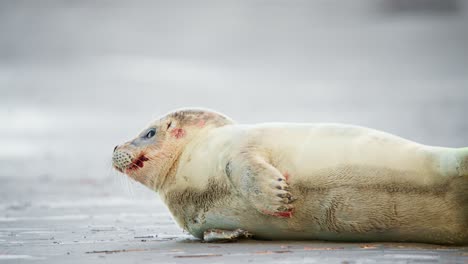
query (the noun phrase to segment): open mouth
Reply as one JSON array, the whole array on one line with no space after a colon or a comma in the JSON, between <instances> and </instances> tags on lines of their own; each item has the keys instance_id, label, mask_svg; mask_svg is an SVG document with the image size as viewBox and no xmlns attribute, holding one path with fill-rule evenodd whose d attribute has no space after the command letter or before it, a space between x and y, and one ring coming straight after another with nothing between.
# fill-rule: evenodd
<instances>
[{"instance_id":1,"label":"open mouth","mask_svg":"<svg viewBox=\"0 0 468 264\"><path fill-rule=\"evenodd\" d=\"M149 159L142 154L139 157L132 161L132 163L124 170L137 170L144 167L144 162L148 161Z\"/></svg>"}]
</instances>

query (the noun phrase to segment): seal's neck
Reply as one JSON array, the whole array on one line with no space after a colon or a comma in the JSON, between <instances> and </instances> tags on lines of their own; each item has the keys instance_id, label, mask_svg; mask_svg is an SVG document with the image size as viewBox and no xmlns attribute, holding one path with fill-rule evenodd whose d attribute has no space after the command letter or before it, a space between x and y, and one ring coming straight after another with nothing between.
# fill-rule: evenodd
<instances>
[{"instance_id":1,"label":"seal's neck","mask_svg":"<svg viewBox=\"0 0 468 264\"><path fill-rule=\"evenodd\" d=\"M154 158L159 167L154 174L149 176L143 184L152 190L158 192L167 185L172 183L176 173L181 155L184 149L183 147L180 147L173 143L172 146L168 146L166 150L158 153Z\"/></svg>"},{"instance_id":2,"label":"seal's neck","mask_svg":"<svg viewBox=\"0 0 468 264\"><path fill-rule=\"evenodd\" d=\"M190 129L183 137L167 143L164 147L164 149L158 152L155 158L155 163L158 167L157 172L149 177L144 184L149 188L155 191L159 192L163 190L173 189L184 186L184 182L180 180L177 176L180 172L180 164L185 164L191 160L193 149L197 149L200 144L207 141L207 138L216 127L212 126L208 126L202 128ZM194 161L190 164L195 166L191 169L195 169L199 166L203 166L200 161ZM189 174L192 172L183 171L183 173Z\"/></svg>"}]
</instances>

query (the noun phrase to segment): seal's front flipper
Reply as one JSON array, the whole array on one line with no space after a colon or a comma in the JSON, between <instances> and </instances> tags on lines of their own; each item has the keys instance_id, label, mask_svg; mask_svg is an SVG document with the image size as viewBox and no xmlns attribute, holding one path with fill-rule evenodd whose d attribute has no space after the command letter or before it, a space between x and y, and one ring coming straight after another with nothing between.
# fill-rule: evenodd
<instances>
[{"instance_id":1,"label":"seal's front flipper","mask_svg":"<svg viewBox=\"0 0 468 264\"><path fill-rule=\"evenodd\" d=\"M243 238L251 238L252 234L246 231L241 229L237 229L233 231L218 229L209 229L204 232L203 239L206 242L216 242L220 243L225 242L233 242Z\"/></svg>"},{"instance_id":2,"label":"seal's front flipper","mask_svg":"<svg viewBox=\"0 0 468 264\"><path fill-rule=\"evenodd\" d=\"M288 178L287 173L283 174L259 155L255 155L249 156L245 156L238 160L233 160L226 165L226 174L239 192L250 201L253 206L261 213L281 218L291 218L293 210L293 202L296 200L289 191Z\"/></svg>"}]
</instances>

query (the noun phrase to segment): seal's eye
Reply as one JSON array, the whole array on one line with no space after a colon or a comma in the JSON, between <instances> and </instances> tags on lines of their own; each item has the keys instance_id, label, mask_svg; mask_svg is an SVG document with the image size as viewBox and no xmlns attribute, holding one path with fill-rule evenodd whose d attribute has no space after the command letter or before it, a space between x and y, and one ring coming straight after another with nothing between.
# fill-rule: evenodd
<instances>
[{"instance_id":1,"label":"seal's eye","mask_svg":"<svg viewBox=\"0 0 468 264\"><path fill-rule=\"evenodd\" d=\"M145 138L150 139L148 138L152 138L155 134L156 133L155 129L150 129L152 130L149 130L147 134L146 133Z\"/></svg>"}]
</instances>

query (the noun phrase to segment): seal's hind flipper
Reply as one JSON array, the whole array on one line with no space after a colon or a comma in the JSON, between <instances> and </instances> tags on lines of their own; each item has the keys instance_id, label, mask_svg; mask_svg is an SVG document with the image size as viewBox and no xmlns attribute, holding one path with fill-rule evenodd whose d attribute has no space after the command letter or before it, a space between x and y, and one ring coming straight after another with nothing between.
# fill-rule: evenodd
<instances>
[{"instance_id":1,"label":"seal's hind flipper","mask_svg":"<svg viewBox=\"0 0 468 264\"><path fill-rule=\"evenodd\" d=\"M241 229L237 229L233 231L218 229L209 229L204 232L203 238L204 242L212 243L215 242L221 243L226 242L233 242L243 238L251 238L252 234L247 231Z\"/></svg>"}]
</instances>

